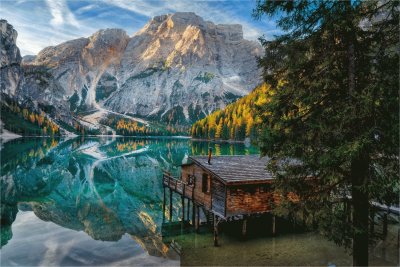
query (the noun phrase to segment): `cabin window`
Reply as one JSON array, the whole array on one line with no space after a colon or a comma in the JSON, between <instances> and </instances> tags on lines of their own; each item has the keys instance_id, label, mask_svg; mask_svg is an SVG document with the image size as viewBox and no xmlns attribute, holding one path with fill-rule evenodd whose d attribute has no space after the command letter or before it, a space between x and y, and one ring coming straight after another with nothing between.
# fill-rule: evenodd
<instances>
[{"instance_id":1,"label":"cabin window","mask_svg":"<svg viewBox=\"0 0 400 267\"><path fill-rule=\"evenodd\" d=\"M204 173L203 172L202 179L202 192L204 193L208 193L209 191L209 185L208 180L209 178L208 174Z\"/></svg>"},{"instance_id":2,"label":"cabin window","mask_svg":"<svg viewBox=\"0 0 400 267\"><path fill-rule=\"evenodd\" d=\"M256 187L252 186L251 186L246 189L246 193L253 194L255 194L256 190Z\"/></svg>"},{"instance_id":3,"label":"cabin window","mask_svg":"<svg viewBox=\"0 0 400 267\"><path fill-rule=\"evenodd\" d=\"M194 185L195 177L194 175L188 175L188 185Z\"/></svg>"},{"instance_id":4,"label":"cabin window","mask_svg":"<svg viewBox=\"0 0 400 267\"><path fill-rule=\"evenodd\" d=\"M262 193L264 193L269 191L269 185L261 185L259 188L259 192Z\"/></svg>"}]
</instances>

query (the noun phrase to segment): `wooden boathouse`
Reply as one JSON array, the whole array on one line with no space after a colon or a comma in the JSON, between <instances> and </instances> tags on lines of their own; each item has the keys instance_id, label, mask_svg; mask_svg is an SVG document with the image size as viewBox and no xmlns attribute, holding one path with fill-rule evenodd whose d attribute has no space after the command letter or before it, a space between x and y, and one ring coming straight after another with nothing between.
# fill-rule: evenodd
<instances>
[{"instance_id":1,"label":"wooden boathouse","mask_svg":"<svg viewBox=\"0 0 400 267\"><path fill-rule=\"evenodd\" d=\"M192 222L197 230L200 223L200 211L202 211L208 222L213 224L214 234L214 245L218 246L218 224L224 221L243 220L242 233L245 236L246 230L247 218L253 215L267 213L271 211L278 198L272 193L271 184L275 178L266 169L267 158L262 158L258 155L230 156L216 156L211 158L211 154L208 156L193 156L189 157L188 163L182 165L181 178L175 178L166 172L163 177L164 193L163 211L165 215L166 195L166 189L168 188L170 192L169 206L169 218L172 219L173 201L172 196L173 192L178 193L182 201L182 221L185 221L185 208L187 215L187 221L190 221L189 214L192 205ZM275 233L275 219L273 216L272 232ZM185 198L188 204L185 207Z\"/></svg>"}]
</instances>

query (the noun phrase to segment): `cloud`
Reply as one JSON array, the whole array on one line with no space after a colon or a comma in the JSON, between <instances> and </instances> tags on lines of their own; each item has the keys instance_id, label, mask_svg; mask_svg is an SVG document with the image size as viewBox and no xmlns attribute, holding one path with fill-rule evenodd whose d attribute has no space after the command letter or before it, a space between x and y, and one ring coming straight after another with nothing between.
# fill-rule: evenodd
<instances>
[{"instance_id":1,"label":"cloud","mask_svg":"<svg viewBox=\"0 0 400 267\"><path fill-rule=\"evenodd\" d=\"M57 27L61 26L65 23L69 24L77 28L80 26L74 15L70 10L65 0L46 0L47 5L53 18L52 18L50 22L53 27Z\"/></svg>"},{"instance_id":2,"label":"cloud","mask_svg":"<svg viewBox=\"0 0 400 267\"><path fill-rule=\"evenodd\" d=\"M7 20L18 32L17 45L20 49L22 55L29 55L36 54L45 47L53 45L57 45L65 41L81 37L86 37L92 34L98 29L81 25L78 31L72 20L68 15L66 15L63 24L61 24L49 27L49 22L53 17L53 16L47 7L47 3L43 1L39 4L32 1L19 2L4 1L6 2L2 2L1 11L1 17Z\"/></svg>"},{"instance_id":3,"label":"cloud","mask_svg":"<svg viewBox=\"0 0 400 267\"><path fill-rule=\"evenodd\" d=\"M246 21L247 20L252 20L251 16L252 6L254 1L188 1L181 0L169 1L129 0L105 0L109 5L113 5L133 12L142 16L149 18L159 15L168 13L172 13L180 11L193 12L205 19L215 23L230 24L242 24L245 38L255 40L262 35L261 29Z\"/></svg>"},{"instance_id":4,"label":"cloud","mask_svg":"<svg viewBox=\"0 0 400 267\"><path fill-rule=\"evenodd\" d=\"M255 20L250 16L256 0L223 1L155 0L104 0L100 1L84 0L45 0L39 1L19 0L17 1L2 1L1 7L1 17L8 20L18 32L17 44L23 55L30 54L36 54L45 47L51 45L56 45L69 40L89 36L100 29L109 28L122 28L132 35L142 28L149 19L158 15L172 13L180 11L193 12L205 19L216 24L242 24L245 39L256 40L264 34L267 39L272 39L274 34L279 34L274 21L263 18L260 22Z\"/></svg>"},{"instance_id":5,"label":"cloud","mask_svg":"<svg viewBox=\"0 0 400 267\"><path fill-rule=\"evenodd\" d=\"M84 6L78 9L73 13L75 13L79 15L81 15L88 11L94 10L99 7L98 6L97 4L91 4Z\"/></svg>"}]
</instances>

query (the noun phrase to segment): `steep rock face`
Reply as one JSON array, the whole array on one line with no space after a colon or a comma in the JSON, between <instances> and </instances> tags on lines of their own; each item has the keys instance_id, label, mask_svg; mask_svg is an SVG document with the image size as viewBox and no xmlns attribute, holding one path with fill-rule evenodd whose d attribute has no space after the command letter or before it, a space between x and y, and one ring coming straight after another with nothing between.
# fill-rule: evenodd
<instances>
[{"instance_id":1,"label":"steep rock face","mask_svg":"<svg viewBox=\"0 0 400 267\"><path fill-rule=\"evenodd\" d=\"M15 43L17 33L6 21L1 22L2 43L1 50L1 90L8 95L29 101L62 121L72 123L74 114L82 112L97 110L103 114L115 112L133 115L156 121L171 124L187 124L197 120L250 92L261 80L255 57L261 54L261 47L258 43L243 39L242 25L216 25L201 18L193 13L177 13L155 17L131 38L123 30L117 29L100 30L88 38L81 38L43 49L38 55L21 57Z\"/></svg>"},{"instance_id":2,"label":"steep rock face","mask_svg":"<svg viewBox=\"0 0 400 267\"><path fill-rule=\"evenodd\" d=\"M20 84L23 80L23 73L21 69L20 64L22 59L18 48L16 44L16 40L18 35L16 30L5 20L0 20L0 32L1 36L0 49L0 82L1 92L6 94L12 97L16 94L17 89L19 88Z\"/></svg>"},{"instance_id":3,"label":"steep rock face","mask_svg":"<svg viewBox=\"0 0 400 267\"><path fill-rule=\"evenodd\" d=\"M260 82L260 74L257 68L255 57L261 54L261 48L257 43L243 39L242 25L216 25L201 18L193 13L176 13L174 14L154 17L142 30L132 37L123 55L117 77L119 84L119 89L108 98L104 104L107 108L120 112L127 112L142 116L152 116L159 119L172 113L180 120L193 121L199 116L203 116L218 108L222 108L231 101L250 92Z\"/></svg>"},{"instance_id":4,"label":"steep rock face","mask_svg":"<svg viewBox=\"0 0 400 267\"><path fill-rule=\"evenodd\" d=\"M129 39L125 31L118 29L106 29L97 32L89 38L82 38L66 42L57 46L44 48L33 60L27 60L25 66L29 72L31 68L34 74L39 69L53 81L44 84L36 88L34 98L50 102L48 98L48 93L58 94L64 97L61 102L68 103L71 111L76 111L81 107L97 107L95 92L98 83L102 75L108 76L108 73L114 73L127 44ZM25 89L25 94L32 94L32 88L28 85ZM60 86L55 88L54 83Z\"/></svg>"},{"instance_id":5,"label":"steep rock face","mask_svg":"<svg viewBox=\"0 0 400 267\"><path fill-rule=\"evenodd\" d=\"M81 38L43 49L36 57L24 58L23 65L27 73L27 84L22 91L24 95L58 108L65 109L75 112L103 108L122 113L128 113L154 120L181 124L190 123L250 92L261 80L255 57L261 54L261 48L258 43L243 39L242 25L216 25L201 18L193 13L177 13L155 17L130 39L123 30L113 29L101 30L88 38Z\"/></svg>"}]
</instances>

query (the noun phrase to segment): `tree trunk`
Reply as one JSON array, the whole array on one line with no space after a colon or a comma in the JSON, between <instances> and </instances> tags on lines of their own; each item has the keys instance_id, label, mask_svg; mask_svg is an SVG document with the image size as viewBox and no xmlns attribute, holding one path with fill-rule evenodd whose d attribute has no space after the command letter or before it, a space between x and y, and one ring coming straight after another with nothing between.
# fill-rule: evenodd
<instances>
[{"instance_id":1,"label":"tree trunk","mask_svg":"<svg viewBox=\"0 0 400 267\"><path fill-rule=\"evenodd\" d=\"M353 160L351 167L352 183L353 218L353 225L354 229L353 238L353 266L368 266L368 249L369 231L368 227L369 211L369 200L368 193L364 191L368 181L368 161L366 158L362 159Z\"/></svg>"},{"instance_id":2,"label":"tree trunk","mask_svg":"<svg viewBox=\"0 0 400 267\"><path fill-rule=\"evenodd\" d=\"M369 198L365 187L368 182L368 173L369 161L367 155L360 151L360 154L352 160L351 167L352 196L353 206L353 226L354 230L353 235L353 266L368 266L368 262L369 218ZM356 43L355 28L353 24L353 12L350 0L344 1L346 10L347 26L347 31L346 35L348 52L348 85L350 100L351 98L350 105L353 101L356 87L356 60L355 45Z\"/></svg>"}]
</instances>

